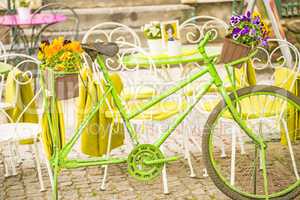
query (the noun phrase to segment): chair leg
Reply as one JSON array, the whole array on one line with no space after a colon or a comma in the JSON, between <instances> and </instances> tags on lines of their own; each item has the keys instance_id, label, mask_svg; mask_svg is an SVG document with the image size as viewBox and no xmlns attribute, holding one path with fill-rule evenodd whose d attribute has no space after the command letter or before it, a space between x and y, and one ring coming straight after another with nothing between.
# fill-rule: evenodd
<instances>
[{"instance_id":1,"label":"chair leg","mask_svg":"<svg viewBox=\"0 0 300 200\"><path fill-rule=\"evenodd\" d=\"M3 163L4 163L5 174L4 175L5 177L9 177L10 176L9 171L9 167L7 162L7 158L4 157Z\"/></svg>"},{"instance_id":2,"label":"chair leg","mask_svg":"<svg viewBox=\"0 0 300 200\"><path fill-rule=\"evenodd\" d=\"M233 127L232 136L232 142L231 157L231 165L230 180L231 185L234 185L235 179L235 167L236 151L236 129L237 128Z\"/></svg>"},{"instance_id":3,"label":"chair leg","mask_svg":"<svg viewBox=\"0 0 300 200\"><path fill-rule=\"evenodd\" d=\"M14 141L13 141L9 143L10 158L9 159L12 170L12 174L13 176L17 175L16 168L16 161L15 163L16 159L15 161L16 158L14 152L14 150L12 149L14 145Z\"/></svg>"},{"instance_id":4,"label":"chair leg","mask_svg":"<svg viewBox=\"0 0 300 200\"><path fill-rule=\"evenodd\" d=\"M186 128L183 129L184 135L184 158L187 159L188 165L189 165L190 173L190 177L196 177L196 175L193 168L191 159L190 152L188 145L188 137L187 130L191 130L190 129L186 127Z\"/></svg>"},{"instance_id":5,"label":"chair leg","mask_svg":"<svg viewBox=\"0 0 300 200\"><path fill-rule=\"evenodd\" d=\"M169 194L168 184L167 177L166 164L164 164L162 172L163 186L164 194Z\"/></svg>"},{"instance_id":6,"label":"chair leg","mask_svg":"<svg viewBox=\"0 0 300 200\"><path fill-rule=\"evenodd\" d=\"M45 190L42 174L40 159L39 151L37 141L34 141L33 146L35 147L33 148L34 150L35 157L37 170L38 174L38 177L40 185L40 191L45 191Z\"/></svg>"},{"instance_id":7,"label":"chair leg","mask_svg":"<svg viewBox=\"0 0 300 200\"><path fill-rule=\"evenodd\" d=\"M46 160L46 165L49 177L50 177L50 182L52 189L54 186L53 173L52 169L48 160Z\"/></svg>"},{"instance_id":8,"label":"chair leg","mask_svg":"<svg viewBox=\"0 0 300 200\"><path fill-rule=\"evenodd\" d=\"M23 160L22 159L20 155L19 146L18 142L14 142L14 149L16 157L16 163L21 164Z\"/></svg>"},{"instance_id":9,"label":"chair leg","mask_svg":"<svg viewBox=\"0 0 300 200\"><path fill-rule=\"evenodd\" d=\"M244 155L245 154L245 150L244 143L242 136L242 133L240 132L237 137L238 137L238 139L241 151L241 155Z\"/></svg>"},{"instance_id":10,"label":"chair leg","mask_svg":"<svg viewBox=\"0 0 300 200\"><path fill-rule=\"evenodd\" d=\"M110 125L108 139L107 147L106 156L107 160L109 158L111 143L112 132L113 132L114 121L113 119ZM106 189L105 187L108 171L108 165L105 165L104 168L104 173L102 181L100 188L100 190L104 190Z\"/></svg>"},{"instance_id":11,"label":"chair leg","mask_svg":"<svg viewBox=\"0 0 300 200\"><path fill-rule=\"evenodd\" d=\"M7 158L5 156L4 151L6 144L7 143L3 143L3 144L0 144L0 155L1 153L3 157L4 172L4 177L8 177L9 175L9 170L8 170L9 168L7 162ZM2 145L2 148L1 146Z\"/></svg>"},{"instance_id":12,"label":"chair leg","mask_svg":"<svg viewBox=\"0 0 300 200\"><path fill-rule=\"evenodd\" d=\"M106 188L105 186L107 177L108 169L108 165L105 165L104 168L104 173L101 185L100 190L104 191Z\"/></svg>"},{"instance_id":13,"label":"chair leg","mask_svg":"<svg viewBox=\"0 0 300 200\"><path fill-rule=\"evenodd\" d=\"M165 194L169 194L168 183L167 174L166 163L165 163L162 170L162 174L163 188L163 193ZM161 150L164 155L163 147L160 148L162 148Z\"/></svg>"},{"instance_id":14,"label":"chair leg","mask_svg":"<svg viewBox=\"0 0 300 200\"><path fill-rule=\"evenodd\" d=\"M290 154L292 162L293 170L294 168L294 173L298 181L299 179L298 169L295 161L295 158L291 142L289 134L287 125L284 119L281 120L285 130L285 136L287 141L288 147Z\"/></svg>"},{"instance_id":15,"label":"chair leg","mask_svg":"<svg viewBox=\"0 0 300 200\"><path fill-rule=\"evenodd\" d=\"M225 158L227 157L225 149L225 143L221 137L221 158ZM225 135L225 131L224 124L221 120L220 123L220 135L223 136Z\"/></svg>"}]
</instances>

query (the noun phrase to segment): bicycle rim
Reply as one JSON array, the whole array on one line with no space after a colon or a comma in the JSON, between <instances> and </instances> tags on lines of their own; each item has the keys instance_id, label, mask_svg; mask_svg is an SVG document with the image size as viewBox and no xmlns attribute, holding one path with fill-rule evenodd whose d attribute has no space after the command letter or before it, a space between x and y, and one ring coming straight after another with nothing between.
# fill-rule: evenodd
<instances>
[{"instance_id":1,"label":"bicycle rim","mask_svg":"<svg viewBox=\"0 0 300 200\"><path fill-rule=\"evenodd\" d=\"M291 199L299 194L300 144L299 142L293 142L297 135L294 131L297 126L300 108L300 99L285 90L276 87L268 86L254 86L256 87L243 88L237 92L239 99L239 106L241 117L246 121L248 126L253 129L255 133L261 136L267 144L266 157L267 180L268 186L268 196L265 192L262 169L261 150L233 120L225 102L220 102L213 111L209 118L205 127L202 146L204 157L209 174L218 188L228 196L234 199ZM234 95L231 95L231 99L234 100Z\"/></svg>"}]
</instances>

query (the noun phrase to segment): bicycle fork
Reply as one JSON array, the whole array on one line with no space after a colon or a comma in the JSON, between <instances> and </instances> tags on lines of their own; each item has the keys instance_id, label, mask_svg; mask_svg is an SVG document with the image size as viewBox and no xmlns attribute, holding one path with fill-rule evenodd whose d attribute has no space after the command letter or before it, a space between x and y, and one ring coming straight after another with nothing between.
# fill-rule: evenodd
<instances>
[{"instance_id":1,"label":"bicycle fork","mask_svg":"<svg viewBox=\"0 0 300 200\"><path fill-rule=\"evenodd\" d=\"M218 89L219 92L223 98L230 111L232 115L234 120L239 126L254 142L260 149L261 155L261 160L262 168L264 183L264 190L266 197L265 199L269 199L268 194L268 181L267 177L266 158L266 152L267 146L263 139L259 134L255 134L252 129L248 127L246 123L242 118L239 111L237 109L234 102L232 101L225 88L223 85L223 82L220 77L213 63L209 62L208 64L207 62L208 68L208 70L210 74L213 78L214 79L214 83ZM239 101L237 95L235 95L235 96L237 102Z\"/></svg>"}]
</instances>

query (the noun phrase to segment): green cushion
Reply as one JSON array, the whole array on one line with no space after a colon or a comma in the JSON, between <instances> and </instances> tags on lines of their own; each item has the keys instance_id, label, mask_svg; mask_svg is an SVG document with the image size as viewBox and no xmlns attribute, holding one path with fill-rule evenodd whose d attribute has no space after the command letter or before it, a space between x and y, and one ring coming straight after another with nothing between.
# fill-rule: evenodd
<instances>
[{"instance_id":1,"label":"green cushion","mask_svg":"<svg viewBox=\"0 0 300 200\"><path fill-rule=\"evenodd\" d=\"M144 55L139 53L126 56L124 56L122 60L119 62L121 62L127 66L125 67L133 67L137 65L147 68L150 64L150 62L154 62L152 63L159 67L159 65L173 64L177 64L195 62L200 62L204 61L202 56L198 51L196 46L191 46L187 47L183 46L181 54L176 56L170 56L165 53L160 55L151 56L148 58ZM220 55L221 49L220 47L207 47L206 49L209 57L216 57Z\"/></svg>"}]
</instances>

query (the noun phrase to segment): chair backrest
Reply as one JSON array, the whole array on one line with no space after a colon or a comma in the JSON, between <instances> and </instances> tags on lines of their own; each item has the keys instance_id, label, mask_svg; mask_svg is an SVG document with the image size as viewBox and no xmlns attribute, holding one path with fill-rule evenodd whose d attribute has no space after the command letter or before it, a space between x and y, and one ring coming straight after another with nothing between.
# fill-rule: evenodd
<instances>
[{"instance_id":1,"label":"chair backrest","mask_svg":"<svg viewBox=\"0 0 300 200\"><path fill-rule=\"evenodd\" d=\"M154 80L157 75L157 69L152 59L148 52L147 52L141 47L131 43L126 42L118 41L118 44L122 46L127 46L127 48L121 49L117 55L111 58L105 58L105 64L108 70L113 73L114 72L121 74L122 80L125 86L141 86L147 84L153 83ZM93 78L100 82L99 77L102 77L100 70L96 62L93 62L92 65L93 70L93 74L98 74ZM143 63L139 64L139 63L132 62L128 60L136 56L143 58ZM86 62L91 59L85 59ZM117 63L117 68L115 64L115 63ZM89 58L88 55L86 58Z\"/></svg>"},{"instance_id":2,"label":"chair backrest","mask_svg":"<svg viewBox=\"0 0 300 200\"><path fill-rule=\"evenodd\" d=\"M182 23L180 24L179 28L181 39L183 44L188 45L198 45L198 44L208 31L213 33L213 37L210 42L209 44L210 52L214 52L221 53L221 47L219 42L217 45L211 45L216 41L222 39L227 35L228 31L228 24L224 21L221 19L215 17L209 16L195 16L188 19ZM188 67L191 67L191 65L194 65L196 69L200 67L201 67L198 62L195 62L191 63L187 63ZM180 67L184 68L184 65Z\"/></svg>"},{"instance_id":3,"label":"chair backrest","mask_svg":"<svg viewBox=\"0 0 300 200\"><path fill-rule=\"evenodd\" d=\"M300 64L300 53L298 49L294 45L289 42L285 40L273 39L269 39L269 45L271 49L269 52L266 48L258 47L259 51L255 57L252 60L253 65L256 70L258 78L257 77L258 84L268 83L276 86L281 87L292 92L295 92L297 83L297 80L299 80ZM283 51L290 51L291 58L286 58L282 52Z\"/></svg>"},{"instance_id":4,"label":"chair backrest","mask_svg":"<svg viewBox=\"0 0 300 200\"><path fill-rule=\"evenodd\" d=\"M105 22L96 25L89 29L84 36L81 43L107 42L112 42L116 43L119 47L119 53L113 57L108 58L107 56L105 59L105 63L108 69L112 71L123 71L124 67L121 62L119 62L123 54L124 50L129 49L134 49L135 47L139 48L141 45L140 39L135 31L126 25L114 22ZM137 69L140 67L134 68Z\"/></svg>"},{"instance_id":5,"label":"chair backrest","mask_svg":"<svg viewBox=\"0 0 300 200\"><path fill-rule=\"evenodd\" d=\"M82 43L103 42L113 42L117 44L120 49L118 54L113 57L107 58L106 56L105 61L106 67L112 72L116 72L120 73L125 86L136 86L139 84L149 84L149 80L141 79L142 74L146 73L150 74L154 72L155 67L151 61L147 67L137 64L128 66L128 64L123 62L124 57L131 55L138 54L143 56L146 58L150 58L147 52L142 49L140 40L136 32L132 29L126 25L114 22L105 22L96 25L87 31L82 40ZM98 68L94 65L94 72L98 72Z\"/></svg>"},{"instance_id":6,"label":"chair backrest","mask_svg":"<svg viewBox=\"0 0 300 200\"><path fill-rule=\"evenodd\" d=\"M195 16L193 17L188 19L182 23L181 23L179 27L181 38L183 43L190 44L198 44L203 37L204 37L205 33L209 31L213 33L213 37L212 41L219 38L223 38L226 36L228 28L228 24L226 22L221 19L215 17L209 16Z\"/></svg>"},{"instance_id":7,"label":"chair backrest","mask_svg":"<svg viewBox=\"0 0 300 200\"><path fill-rule=\"evenodd\" d=\"M34 121L38 124L38 116L39 110L37 106L37 102L38 98L41 93L42 89L35 90L33 83L34 78L38 78L38 67L40 63L36 58L23 54L18 54L12 53L8 54L0 55L0 61L7 59L7 62L14 66L6 79L6 81L4 84L4 79L1 80L1 93L3 93L3 89L6 88L5 95L5 101L12 104L13 108L11 108L7 111L1 110L6 116L10 122L18 123L24 120L30 122Z\"/></svg>"},{"instance_id":8,"label":"chair backrest","mask_svg":"<svg viewBox=\"0 0 300 200\"><path fill-rule=\"evenodd\" d=\"M35 40L36 44L32 45L33 47L37 47L39 41L47 39L50 39L54 37L58 37L57 33L59 33L59 36L63 34L66 39L74 40L78 40L79 34L79 30L80 22L79 17L75 10L67 5L66 4L58 3L51 3L44 5L33 12L32 17L33 20L38 14L51 14L55 15L58 14L62 14L66 16L68 18L64 21L56 24L46 25L42 26L42 27L37 29L33 28L32 36L37 37L39 38ZM47 17L47 15L44 16Z\"/></svg>"},{"instance_id":9,"label":"chair backrest","mask_svg":"<svg viewBox=\"0 0 300 200\"><path fill-rule=\"evenodd\" d=\"M104 22L94 26L87 31L83 37L82 42L82 43L103 42L114 42L118 44L120 48L123 48L125 44L130 43L140 47L141 44L140 39L135 31L129 27L123 24L115 22Z\"/></svg>"}]
</instances>

